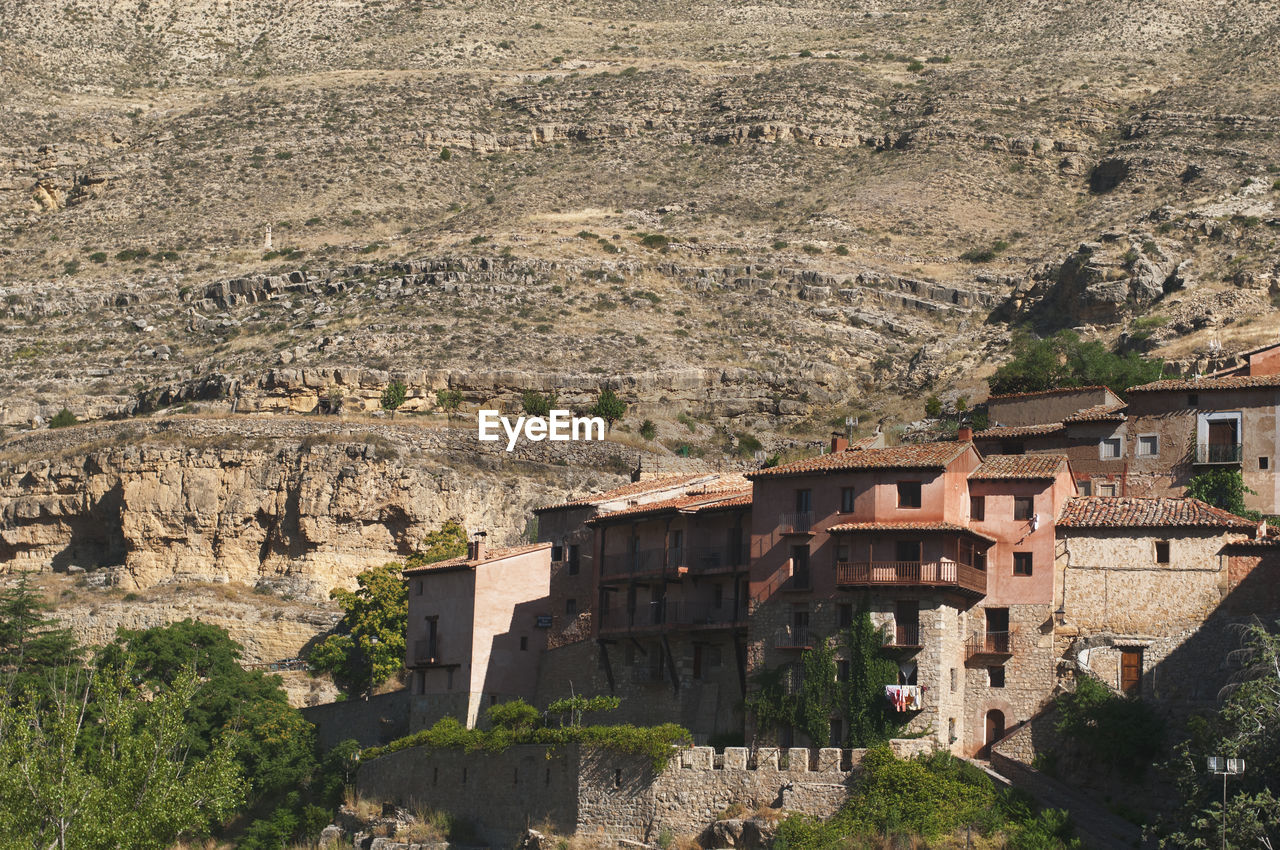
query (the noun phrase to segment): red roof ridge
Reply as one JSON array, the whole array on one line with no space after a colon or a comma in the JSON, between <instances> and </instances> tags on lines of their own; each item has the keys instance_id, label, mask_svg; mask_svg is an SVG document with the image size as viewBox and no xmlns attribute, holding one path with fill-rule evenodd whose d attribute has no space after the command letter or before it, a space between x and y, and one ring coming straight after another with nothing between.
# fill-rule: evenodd
<instances>
[{"instance_id":1,"label":"red roof ridge","mask_svg":"<svg viewBox=\"0 0 1280 850\"><path fill-rule=\"evenodd\" d=\"M442 569L461 567L473 568L483 563L489 563L506 559L541 549L550 549L552 545L551 541L490 549L486 548L483 553L484 557L478 559L474 559L467 556L461 556L403 570L402 575L416 575Z\"/></svg>"},{"instance_id":2,"label":"red roof ridge","mask_svg":"<svg viewBox=\"0 0 1280 850\"><path fill-rule=\"evenodd\" d=\"M1207 376L1203 377L1165 379L1128 388L1128 392L1150 392L1192 390L1202 391L1260 388L1280 388L1280 375L1237 375L1216 377Z\"/></svg>"},{"instance_id":3,"label":"red roof ridge","mask_svg":"<svg viewBox=\"0 0 1280 850\"><path fill-rule=\"evenodd\" d=\"M1056 524L1062 527L1097 528L1125 528L1188 527L1256 529L1256 522L1192 498L1144 497L1127 497L1073 497L1068 499Z\"/></svg>"},{"instance_id":4,"label":"red roof ridge","mask_svg":"<svg viewBox=\"0 0 1280 850\"><path fill-rule=\"evenodd\" d=\"M1105 385L1090 385L1075 387L1060 387L1043 390L1035 391L989 395L987 401L1017 398L1026 398L1036 396L1101 390L1105 390L1115 395L1115 392Z\"/></svg>"},{"instance_id":5,"label":"red roof ridge","mask_svg":"<svg viewBox=\"0 0 1280 850\"><path fill-rule=\"evenodd\" d=\"M999 455L987 455L981 464L969 474L969 480L1032 479L1054 479L1064 465L1070 460L1065 454L1045 454Z\"/></svg>"},{"instance_id":6,"label":"red roof ridge","mask_svg":"<svg viewBox=\"0 0 1280 850\"><path fill-rule=\"evenodd\" d=\"M761 469L747 475L749 481L764 478L859 469L921 469L944 468L967 450L972 449L974 444L966 441L911 444L888 447L836 452L803 459L780 466Z\"/></svg>"}]
</instances>

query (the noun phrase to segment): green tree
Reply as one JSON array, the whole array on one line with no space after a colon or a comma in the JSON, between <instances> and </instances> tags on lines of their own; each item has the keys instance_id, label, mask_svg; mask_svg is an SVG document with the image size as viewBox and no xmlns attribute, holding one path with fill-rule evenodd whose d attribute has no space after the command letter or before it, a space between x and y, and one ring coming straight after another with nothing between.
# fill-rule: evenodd
<instances>
[{"instance_id":1,"label":"green tree","mask_svg":"<svg viewBox=\"0 0 1280 850\"><path fill-rule=\"evenodd\" d=\"M79 651L69 630L60 627L47 615L53 608L30 584L28 572L22 571L15 586L0 590L0 672L0 679L12 694L28 686L38 686L45 678L46 672L71 663L78 658Z\"/></svg>"},{"instance_id":2,"label":"green tree","mask_svg":"<svg viewBox=\"0 0 1280 850\"><path fill-rule=\"evenodd\" d=\"M427 534L420 543L418 550L407 559L407 566L413 568L465 555L467 551L467 534L462 525L455 521L449 520L442 524L439 530Z\"/></svg>"},{"instance_id":3,"label":"green tree","mask_svg":"<svg viewBox=\"0 0 1280 850\"><path fill-rule=\"evenodd\" d=\"M522 406L524 413L530 416L547 417L555 405L557 398L555 393L546 395L534 390L525 390L522 394Z\"/></svg>"},{"instance_id":4,"label":"green tree","mask_svg":"<svg viewBox=\"0 0 1280 850\"><path fill-rule=\"evenodd\" d=\"M651 441L657 436L657 429L655 423L649 419L645 419L642 424L639 432L645 440Z\"/></svg>"},{"instance_id":5,"label":"green tree","mask_svg":"<svg viewBox=\"0 0 1280 850\"><path fill-rule=\"evenodd\" d=\"M1168 766L1182 805L1159 826L1161 848L1218 847L1223 813L1221 777L1206 773L1207 756L1239 757L1245 760L1246 772L1229 780L1226 810L1226 828L1233 847L1280 847L1280 799L1274 783L1280 775L1280 635L1256 622L1246 630L1242 649L1232 656L1241 663L1239 674L1217 713L1188 722L1188 737L1177 746Z\"/></svg>"},{"instance_id":6,"label":"green tree","mask_svg":"<svg viewBox=\"0 0 1280 850\"><path fill-rule=\"evenodd\" d=\"M49 427L54 429L72 426L78 424L79 420L70 410L64 407L50 419Z\"/></svg>"},{"instance_id":7,"label":"green tree","mask_svg":"<svg viewBox=\"0 0 1280 850\"><path fill-rule=\"evenodd\" d=\"M392 380L382 394L380 400L381 408L389 412L393 412L403 405L407 395L408 388L404 383L397 380Z\"/></svg>"},{"instance_id":8,"label":"green tree","mask_svg":"<svg viewBox=\"0 0 1280 850\"><path fill-rule=\"evenodd\" d=\"M334 633L314 647L308 659L311 669L331 672L339 686L347 693L369 695L372 689L400 671L404 663L407 622L407 589L402 576L402 564L391 563L363 572L357 576L358 589L352 591L336 588L330 594L345 613Z\"/></svg>"},{"instance_id":9,"label":"green tree","mask_svg":"<svg viewBox=\"0 0 1280 850\"><path fill-rule=\"evenodd\" d=\"M451 421L454 416L458 411L462 402L462 394L459 390L453 389L441 389L436 391L436 397L438 406L445 411L447 418Z\"/></svg>"},{"instance_id":10,"label":"green tree","mask_svg":"<svg viewBox=\"0 0 1280 850\"><path fill-rule=\"evenodd\" d=\"M928 418L938 418L942 415L943 409L943 405L941 399L936 395L931 395L926 399L925 408L925 413Z\"/></svg>"},{"instance_id":11,"label":"green tree","mask_svg":"<svg viewBox=\"0 0 1280 850\"><path fill-rule=\"evenodd\" d=\"M1187 486L1186 495L1200 500L1237 515L1258 519L1259 514L1246 508L1244 498L1246 494L1257 495L1254 491L1244 484L1240 469L1216 468L1199 474L1193 477Z\"/></svg>"},{"instance_id":12,"label":"green tree","mask_svg":"<svg viewBox=\"0 0 1280 850\"><path fill-rule=\"evenodd\" d=\"M1074 331L1062 330L1053 336L1039 340L1026 334L1016 337L1012 348L1013 358L995 372L988 382L992 394L1031 392L1064 387L1104 385L1123 396L1126 388L1158 380L1163 372L1163 362L1148 360L1133 352L1123 355L1113 353L1099 340L1084 341Z\"/></svg>"},{"instance_id":13,"label":"green tree","mask_svg":"<svg viewBox=\"0 0 1280 850\"><path fill-rule=\"evenodd\" d=\"M180 837L200 837L231 814L243 800L243 783L228 739L215 739L202 757L188 753L186 710L200 685L193 671L176 675L173 684L156 688L136 683L128 665L91 670L64 668L49 698L0 706L0 826L7 846L92 850L124 847L163 850Z\"/></svg>"},{"instance_id":14,"label":"green tree","mask_svg":"<svg viewBox=\"0 0 1280 850\"><path fill-rule=\"evenodd\" d=\"M1138 698L1119 696L1099 681L1087 676L1078 679L1075 690L1057 697L1056 704L1059 715L1056 729L1064 736L1072 740L1098 765L1114 769L1124 778L1134 780L1140 778L1146 768L1160 752L1164 734L1164 723L1150 705Z\"/></svg>"},{"instance_id":15,"label":"green tree","mask_svg":"<svg viewBox=\"0 0 1280 850\"><path fill-rule=\"evenodd\" d=\"M627 404L620 399L612 389L607 388L602 390L596 402L589 411L589 415L603 418L606 422L610 431L614 423L624 418L628 408Z\"/></svg>"},{"instance_id":16,"label":"green tree","mask_svg":"<svg viewBox=\"0 0 1280 850\"><path fill-rule=\"evenodd\" d=\"M845 715L848 726L848 746L856 748L874 746L890 739L899 726L891 717L885 699L884 686L897 683L898 667L883 651L885 637L882 629L875 628L871 617L868 603L864 600L855 615L851 626L846 633L846 647L849 663L849 670L845 693Z\"/></svg>"}]
</instances>

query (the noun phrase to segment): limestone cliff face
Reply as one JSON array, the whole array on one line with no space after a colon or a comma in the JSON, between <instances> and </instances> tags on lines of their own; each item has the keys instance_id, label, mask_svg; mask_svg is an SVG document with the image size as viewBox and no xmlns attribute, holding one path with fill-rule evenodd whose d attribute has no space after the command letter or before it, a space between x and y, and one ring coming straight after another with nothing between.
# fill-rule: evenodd
<instances>
[{"instance_id":1,"label":"limestone cliff face","mask_svg":"<svg viewBox=\"0 0 1280 850\"><path fill-rule=\"evenodd\" d=\"M306 422L231 420L182 420L140 435L135 427L99 426L56 438L33 436L0 462L0 569L91 571L90 581L132 589L189 581L270 586L297 595L323 599L334 586L352 586L358 572L410 554L426 534L453 518L470 530L485 529L498 545L515 539L524 529L531 508L570 492L617 483L619 475L570 465L562 445L530 445L510 456L477 444L471 431L376 425L337 431L327 422L322 431ZM635 452L604 444L575 444L573 459L619 470ZM50 440L90 439L85 445L48 446Z\"/></svg>"}]
</instances>

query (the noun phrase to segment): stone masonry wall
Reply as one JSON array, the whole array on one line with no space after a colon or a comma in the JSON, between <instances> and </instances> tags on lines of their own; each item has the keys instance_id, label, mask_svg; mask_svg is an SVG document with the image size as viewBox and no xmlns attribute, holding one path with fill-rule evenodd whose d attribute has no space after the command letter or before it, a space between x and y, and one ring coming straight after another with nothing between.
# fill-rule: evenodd
<instances>
[{"instance_id":1,"label":"stone masonry wall","mask_svg":"<svg viewBox=\"0 0 1280 850\"><path fill-rule=\"evenodd\" d=\"M362 798L405 805L419 804L442 810L473 823L483 841L508 846L530 826L545 826L562 835L576 834L595 839L652 842L664 829L677 836L698 836L733 802L752 808L767 806L824 817L832 815L845 800L865 750L758 748L752 761L746 748L727 748L721 753L707 746L678 750L662 773L655 774L647 757L570 745L563 748L517 746L500 753L470 753L409 748L361 764L357 784ZM905 758L932 751L935 744L926 739L892 740L894 754Z\"/></svg>"}]
</instances>

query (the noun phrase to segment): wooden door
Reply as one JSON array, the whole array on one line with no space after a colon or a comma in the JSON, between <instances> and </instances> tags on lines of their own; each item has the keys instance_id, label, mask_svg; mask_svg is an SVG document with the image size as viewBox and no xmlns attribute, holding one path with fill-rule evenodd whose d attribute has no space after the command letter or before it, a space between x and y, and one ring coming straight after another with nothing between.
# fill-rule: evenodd
<instances>
[{"instance_id":1,"label":"wooden door","mask_svg":"<svg viewBox=\"0 0 1280 850\"><path fill-rule=\"evenodd\" d=\"M1135 694L1140 688L1143 665L1143 653L1141 649L1127 649L1121 651L1121 689L1126 693Z\"/></svg>"},{"instance_id":2,"label":"wooden door","mask_svg":"<svg viewBox=\"0 0 1280 850\"><path fill-rule=\"evenodd\" d=\"M991 745L1003 738L1005 731L1005 718L1002 712L994 709L987 712L986 719L986 734L984 750L984 755L989 757Z\"/></svg>"}]
</instances>

